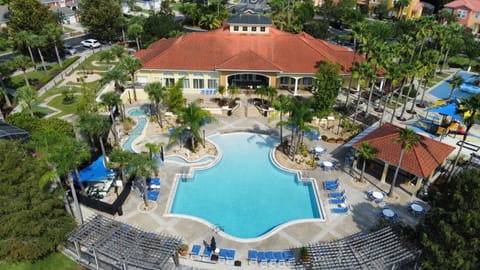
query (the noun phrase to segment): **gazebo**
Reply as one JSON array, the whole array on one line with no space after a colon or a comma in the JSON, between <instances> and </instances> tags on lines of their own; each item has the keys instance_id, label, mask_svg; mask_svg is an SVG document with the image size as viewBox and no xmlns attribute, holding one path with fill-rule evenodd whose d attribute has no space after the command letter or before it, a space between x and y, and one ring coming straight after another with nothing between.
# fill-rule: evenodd
<instances>
[{"instance_id":1,"label":"gazebo","mask_svg":"<svg viewBox=\"0 0 480 270\"><path fill-rule=\"evenodd\" d=\"M66 247L80 264L94 266L98 269L155 269L174 268L174 265L179 265L178 256L178 250L182 242L180 238L163 234L156 234L143 231L131 225L119 222L101 215L96 215L89 219L89 221L80 226L69 235L67 242Z\"/></svg>"},{"instance_id":2,"label":"gazebo","mask_svg":"<svg viewBox=\"0 0 480 270\"><path fill-rule=\"evenodd\" d=\"M404 153L400 169L405 172L415 175L417 178L417 189L420 188L419 184L425 179L431 181L436 170L440 167L455 148L454 147L419 134L417 134L420 139L419 143L413 147L410 151ZM381 126L351 146L355 149L358 149L362 143L366 141L370 142L373 147L377 149L377 160L383 162L384 166L380 182L385 183L388 171L390 165L397 166L401 150L401 143L394 143L394 141L400 137L399 132L401 128L389 123L386 123Z\"/></svg>"}]
</instances>

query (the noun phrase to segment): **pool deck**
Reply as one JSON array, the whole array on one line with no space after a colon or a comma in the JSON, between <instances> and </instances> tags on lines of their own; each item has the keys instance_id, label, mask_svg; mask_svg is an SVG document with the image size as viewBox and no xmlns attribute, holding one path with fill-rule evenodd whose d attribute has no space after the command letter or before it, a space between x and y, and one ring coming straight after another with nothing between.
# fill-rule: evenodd
<instances>
[{"instance_id":1,"label":"pool deck","mask_svg":"<svg viewBox=\"0 0 480 270\"><path fill-rule=\"evenodd\" d=\"M138 190L133 190L123 206L123 216L110 216L116 220L134 225L144 230L159 233L166 233L182 237L190 248L195 244L209 243L211 238L215 236L218 247L236 249L236 260L240 260L244 269L265 268L247 264L248 249L265 250L282 250L288 248L293 248L320 241L331 241L363 231L368 231L376 227L380 218L378 216L383 206L371 201L367 197L367 191L371 189L387 191L391 185L383 183L366 173L366 183L359 183L354 181L349 169L341 166L335 171L326 172L319 168L303 172L303 175L314 178L319 189L320 200L323 207L325 221L300 221L283 225L262 237L249 240L232 238L209 224L195 219L170 216L166 215L168 202L173 196L173 191L175 175L184 171L187 165L175 163L166 163L159 169L159 176L161 180L161 192L155 208L147 213L141 210L142 199ZM247 118L242 111L235 113L231 116L222 116L214 115L217 121L205 126L206 136L222 132L253 130L266 132L272 134L276 132L275 122L269 123L264 116L250 114ZM407 205L417 198L411 195L408 184L396 188L396 197L392 199L386 197L386 203L398 213L400 222L414 226L419 220L407 211ZM331 212L332 205L328 202L327 193L322 187L322 180L333 179L339 177L341 184L340 190L345 189L347 198L347 203L350 207L348 214L335 214ZM343 165L345 149L341 145L318 141L311 141L305 138L308 147L313 147L319 143L328 149L328 153L321 158L321 160L333 158ZM195 269L239 269L231 265L226 265L222 263L213 264L181 257L180 264ZM402 122L394 120L395 125L404 126L413 125L418 119L418 115L425 115L424 109L416 108L417 115L406 114L407 121ZM458 148L455 144L463 138L459 135L455 138L447 136L441 141ZM432 104L438 99L427 92L425 96L426 103ZM91 209L81 206L85 217L95 214ZM468 141L475 144L480 145L480 139L470 136ZM385 121L389 121L391 117L391 110L387 109L384 117ZM480 134L480 127L476 125L471 129L474 134ZM168 139L167 135L159 134L153 136L160 140ZM184 95L189 99L196 99L201 95ZM465 148L462 153L468 155L471 151ZM223 209L220 205L218 211L227 211L230 209ZM275 266L280 269L287 269L287 266ZM398 116L402 109L397 109ZM457 149L451 155L457 154ZM241 97L245 99L250 97Z\"/></svg>"}]
</instances>

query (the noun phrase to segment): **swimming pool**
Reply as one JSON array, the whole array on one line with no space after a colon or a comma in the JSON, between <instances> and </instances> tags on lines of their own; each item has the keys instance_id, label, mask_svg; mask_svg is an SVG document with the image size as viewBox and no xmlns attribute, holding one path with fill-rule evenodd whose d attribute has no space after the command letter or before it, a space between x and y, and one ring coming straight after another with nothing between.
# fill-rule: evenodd
<instances>
[{"instance_id":1,"label":"swimming pool","mask_svg":"<svg viewBox=\"0 0 480 270\"><path fill-rule=\"evenodd\" d=\"M445 80L429 92L432 95L440 99L448 99L448 98L450 94L451 88L447 80ZM455 89L453 93L453 97L454 99L468 97L471 93L457 89ZM459 71L461 72L456 73L462 77L464 81L470 81L472 80L472 76L475 73L471 73Z\"/></svg>"},{"instance_id":2,"label":"swimming pool","mask_svg":"<svg viewBox=\"0 0 480 270\"><path fill-rule=\"evenodd\" d=\"M140 118L137 120L137 124L135 127L129 134L129 136L126 141L123 145L123 149L127 151L134 152L132 148L132 144L137 138L137 137L141 135L144 128L147 123L147 120L144 118Z\"/></svg>"},{"instance_id":3,"label":"swimming pool","mask_svg":"<svg viewBox=\"0 0 480 270\"><path fill-rule=\"evenodd\" d=\"M148 107L142 106L143 107L138 107L128 110L128 115L136 117L145 116L150 113L150 109Z\"/></svg>"},{"instance_id":4,"label":"swimming pool","mask_svg":"<svg viewBox=\"0 0 480 270\"><path fill-rule=\"evenodd\" d=\"M204 220L223 229L225 233L238 238L255 238L263 235L280 225L291 221L303 219L318 219L322 218L316 195L315 186L310 182L299 181L296 174L278 169L271 161L269 156L272 148L279 142L272 137L250 133L219 134L210 138L219 147L223 154L221 160L213 167L206 170L196 171L193 178L182 181L178 181L170 213L193 216Z\"/></svg>"}]
</instances>

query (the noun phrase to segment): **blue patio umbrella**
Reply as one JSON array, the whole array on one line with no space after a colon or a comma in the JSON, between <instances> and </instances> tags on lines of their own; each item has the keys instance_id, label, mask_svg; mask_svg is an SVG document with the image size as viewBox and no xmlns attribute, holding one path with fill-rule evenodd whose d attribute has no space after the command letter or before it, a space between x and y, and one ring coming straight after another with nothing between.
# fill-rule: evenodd
<instances>
[{"instance_id":1,"label":"blue patio umbrella","mask_svg":"<svg viewBox=\"0 0 480 270\"><path fill-rule=\"evenodd\" d=\"M457 107L458 106L456 102L457 101L451 101L449 102L426 110L426 112L430 113L431 112L437 113L442 115L452 117L452 119L458 122L462 122L463 117L460 115L456 113Z\"/></svg>"}]
</instances>

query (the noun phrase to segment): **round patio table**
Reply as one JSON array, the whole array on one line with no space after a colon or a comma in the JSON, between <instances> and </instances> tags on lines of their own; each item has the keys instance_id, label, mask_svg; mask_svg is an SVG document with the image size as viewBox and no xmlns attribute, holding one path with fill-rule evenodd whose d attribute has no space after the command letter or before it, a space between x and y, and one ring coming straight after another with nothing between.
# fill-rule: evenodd
<instances>
[{"instance_id":1,"label":"round patio table","mask_svg":"<svg viewBox=\"0 0 480 270\"><path fill-rule=\"evenodd\" d=\"M324 161L323 163L324 167L325 167L329 168L333 166L333 164L332 163L328 161Z\"/></svg>"},{"instance_id":2,"label":"round patio table","mask_svg":"<svg viewBox=\"0 0 480 270\"><path fill-rule=\"evenodd\" d=\"M384 196L383 195L381 192L376 191L372 193L372 197L376 199L376 200L380 200L383 199Z\"/></svg>"},{"instance_id":3,"label":"round patio table","mask_svg":"<svg viewBox=\"0 0 480 270\"><path fill-rule=\"evenodd\" d=\"M394 217L395 213L390 209L383 209L382 214L386 217L390 218Z\"/></svg>"},{"instance_id":4,"label":"round patio table","mask_svg":"<svg viewBox=\"0 0 480 270\"><path fill-rule=\"evenodd\" d=\"M421 212L423 211L423 207L421 205L414 203L412 204L411 205L411 209L415 212Z\"/></svg>"}]
</instances>

